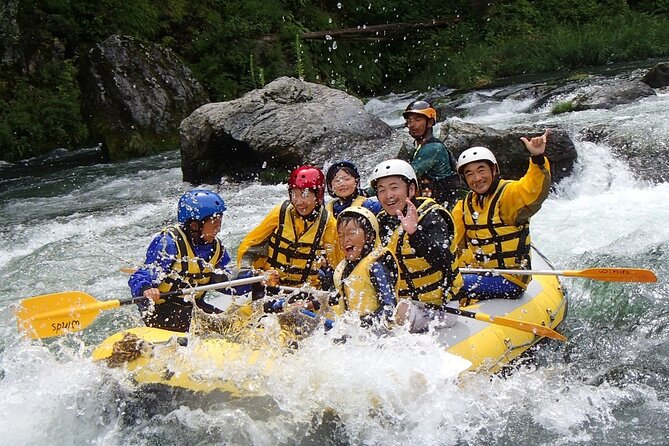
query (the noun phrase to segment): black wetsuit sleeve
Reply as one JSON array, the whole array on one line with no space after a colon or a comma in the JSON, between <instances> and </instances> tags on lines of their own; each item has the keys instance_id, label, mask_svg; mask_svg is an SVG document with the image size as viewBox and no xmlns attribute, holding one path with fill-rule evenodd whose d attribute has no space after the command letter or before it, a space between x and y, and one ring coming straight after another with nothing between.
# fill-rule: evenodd
<instances>
[{"instance_id":1,"label":"black wetsuit sleeve","mask_svg":"<svg viewBox=\"0 0 669 446\"><path fill-rule=\"evenodd\" d=\"M431 266L445 271L449 271L454 258L449 248L450 246L452 234L450 233L449 226L440 213L436 212L430 212L420 221L418 230L409 236L409 244L414 249L417 256L425 258Z\"/></svg>"}]
</instances>

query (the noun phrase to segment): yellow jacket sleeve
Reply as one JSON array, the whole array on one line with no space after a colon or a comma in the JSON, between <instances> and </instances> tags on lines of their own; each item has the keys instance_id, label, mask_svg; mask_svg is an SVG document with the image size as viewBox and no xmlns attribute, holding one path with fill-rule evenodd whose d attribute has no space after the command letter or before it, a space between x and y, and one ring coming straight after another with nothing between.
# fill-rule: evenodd
<instances>
[{"instance_id":1,"label":"yellow jacket sleeve","mask_svg":"<svg viewBox=\"0 0 669 446\"><path fill-rule=\"evenodd\" d=\"M340 261L344 259L344 254L339 245L338 241L337 224L336 220L331 216L329 216L323 236L323 242L327 260L329 265L334 268L338 265Z\"/></svg>"},{"instance_id":2,"label":"yellow jacket sleeve","mask_svg":"<svg viewBox=\"0 0 669 446\"><path fill-rule=\"evenodd\" d=\"M281 204L271 210L261 222L261 223L245 236L238 249L237 256L237 267L249 267L261 254L248 252L251 248L263 245L270 235L278 228ZM243 256L247 256L246 260Z\"/></svg>"},{"instance_id":3,"label":"yellow jacket sleeve","mask_svg":"<svg viewBox=\"0 0 669 446\"><path fill-rule=\"evenodd\" d=\"M503 221L508 224L512 224L517 226L525 223L540 209L543 203L548 196L550 190L551 178L550 167L548 159L544 156L544 164L540 165L530 161L528 169L525 175L517 181L509 182L500 198L500 214Z\"/></svg>"}]
</instances>

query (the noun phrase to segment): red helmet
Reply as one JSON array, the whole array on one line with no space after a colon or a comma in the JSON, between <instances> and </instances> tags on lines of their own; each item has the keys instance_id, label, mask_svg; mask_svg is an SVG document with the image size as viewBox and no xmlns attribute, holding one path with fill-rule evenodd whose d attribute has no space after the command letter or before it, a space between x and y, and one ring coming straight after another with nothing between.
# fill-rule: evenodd
<instances>
[{"instance_id":1,"label":"red helmet","mask_svg":"<svg viewBox=\"0 0 669 446\"><path fill-rule=\"evenodd\" d=\"M288 185L289 191L295 188L304 189L309 189L313 190L317 197L318 201L322 203L324 199L325 185L325 177L322 171L314 166L305 165L297 168L292 171L289 178Z\"/></svg>"}]
</instances>

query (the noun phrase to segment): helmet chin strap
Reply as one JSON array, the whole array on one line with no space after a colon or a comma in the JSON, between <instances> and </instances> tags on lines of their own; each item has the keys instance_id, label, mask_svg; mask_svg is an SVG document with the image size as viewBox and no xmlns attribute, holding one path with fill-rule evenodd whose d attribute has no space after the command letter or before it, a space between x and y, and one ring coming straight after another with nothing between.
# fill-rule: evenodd
<instances>
[{"instance_id":1,"label":"helmet chin strap","mask_svg":"<svg viewBox=\"0 0 669 446\"><path fill-rule=\"evenodd\" d=\"M302 216L305 220L310 221L310 222L315 220L318 216L320 212L321 204L322 203L318 202L315 207L313 211L306 216Z\"/></svg>"},{"instance_id":2,"label":"helmet chin strap","mask_svg":"<svg viewBox=\"0 0 669 446\"><path fill-rule=\"evenodd\" d=\"M185 226L186 231L190 238L193 244L202 244L202 240L201 236L202 232L203 224L200 220L190 220Z\"/></svg>"}]
</instances>

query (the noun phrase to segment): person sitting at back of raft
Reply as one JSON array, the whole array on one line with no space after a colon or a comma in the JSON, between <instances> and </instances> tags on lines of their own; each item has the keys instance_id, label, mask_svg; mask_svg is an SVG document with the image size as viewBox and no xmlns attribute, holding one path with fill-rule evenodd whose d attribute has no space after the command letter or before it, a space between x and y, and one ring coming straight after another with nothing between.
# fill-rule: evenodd
<instances>
[{"instance_id":1,"label":"person sitting at back of raft","mask_svg":"<svg viewBox=\"0 0 669 446\"><path fill-rule=\"evenodd\" d=\"M321 280L329 275L322 272L320 268L329 268L331 273L330 265L337 265L341 257L336 244L336 221L329 217L324 205L325 179L321 170L315 167L306 165L297 168L291 172L288 183L289 199L272 209L259 225L246 235L238 249L237 260L239 268L250 267L263 270L277 270L279 277L279 284L288 286L299 287L306 283L315 288L321 289Z\"/></svg>"},{"instance_id":2,"label":"person sitting at back of raft","mask_svg":"<svg viewBox=\"0 0 669 446\"><path fill-rule=\"evenodd\" d=\"M456 260L454 240L454 226L451 216L447 210L430 198L416 196L418 185L416 175L410 164L400 159L391 159L377 165L371 174L371 184L383 208L377 217L379 222L381 242L396 256L400 272L398 290L399 299L395 317L397 323L402 324L409 320L409 331L416 332L425 331L432 320L437 319L446 324L450 324L452 320L441 308L450 300L457 297L462 281Z\"/></svg>"},{"instance_id":3,"label":"person sitting at back of raft","mask_svg":"<svg viewBox=\"0 0 669 446\"><path fill-rule=\"evenodd\" d=\"M224 201L217 193L202 189L195 189L185 193L178 202L178 224L165 229L153 239L147 250L145 264L132 275L128 282L133 296L143 296L148 299L137 304L146 326L182 332L189 331L193 307L191 300L183 296L162 298L161 294L185 288L226 281L233 279L231 272L225 269L231 258L216 237L220 230L223 213L226 209ZM221 311L203 300L204 293L197 293L195 297L195 304L206 313L217 313ZM251 286L240 286L235 289L237 295L251 291ZM238 275L244 277L249 276L247 272Z\"/></svg>"},{"instance_id":4,"label":"person sitting at back of raft","mask_svg":"<svg viewBox=\"0 0 669 446\"><path fill-rule=\"evenodd\" d=\"M541 207L549 193L551 178L549 162L544 154L549 130L545 134L529 139L520 138L531 155L527 172L519 181L501 180L497 160L489 149L482 147L473 147L463 151L458 160L458 172L471 190L463 200L459 200L452 212L455 221L458 247L462 250L460 265L478 268L513 269L531 269L529 220ZM465 274L463 290L467 297L476 299L505 298L519 298L532 277L507 274L487 274Z\"/></svg>"},{"instance_id":5,"label":"person sitting at back of raft","mask_svg":"<svg viewBox=\"0 0 669 446\"><path fill-rule=\"evenodd\" d=\"M338 317L347 312L354 312L359 315L364 325L370 325L375 321L391 321L396 305L398 267L394 255L386 248L381 245L378 222L374 214L368 209L358 206L351 206L341 212L337 219L338 242L346 257L336 266L334 274L334 285L338 293L328 301L332 310Z\"/></svg>"},{"instance_id":6,"label":"person sitting at back of raft","mask_svg":"<svg viewBox=\"0 0 669 446\"><path fill-rule=\"evenodd\" d=\"M328 170L326 176L326 183L328 192L333 199L326 204L326 208L330 215L336 218L344 210L352 206L361 206L368 209L375 215L382 209L380 203L374 198L368 198L364 196L360 186L360 175L355 165L348 161L341 161L332 165Z\"/></svg>"},{"instance_id":7,"label":"person sitting at back of raft","mask_svg":"<svg viewBox=\"0 0 669 446\"><path fill-rule=\"evenodd\" d=\"M429 197L450 209L454 205L463 186L456 170L456 162L454 156L446 147L443 142L433 135L433 128L436 122L437 116L436 110L427 102L422 100L414 100L406 108L403 114L410 136L414 138L415 149L409 161L419 181L419 189L416 194L418 196Z\"/></svg>"}]
</instances>

